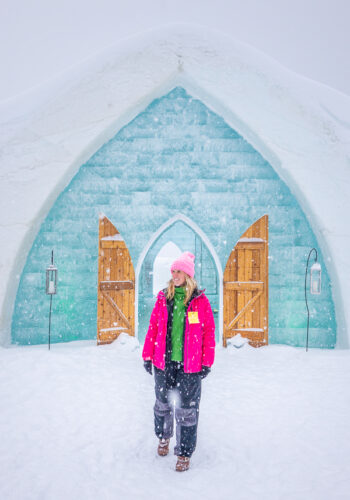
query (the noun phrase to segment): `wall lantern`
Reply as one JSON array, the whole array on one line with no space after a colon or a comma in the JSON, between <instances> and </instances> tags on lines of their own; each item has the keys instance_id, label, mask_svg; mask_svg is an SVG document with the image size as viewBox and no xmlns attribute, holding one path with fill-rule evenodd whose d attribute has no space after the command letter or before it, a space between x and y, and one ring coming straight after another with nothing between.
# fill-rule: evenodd
<instances>
[{"instance_id":1,"label":"wall lantern","mask_svg":"<svg viewBox=\"0 0 350 500\"><path fill-rule=\"evenodd\" d=\"M46 272L46 294L51 295L53 295L57 293L57 275L58 271L56 266L54 265L53 258L53 251L52 249L51 260L51 264L47 267Z\"/></svg>"},{"instance_id":2,"label":"wall lantern","mask_svg":"<svg viewBox=\"0 0 350 500\"><path fill-rule=\"evenodd\" d=\"M315 294L319 295L321 292L321 267L320 263L316 261L311 267L310 274L310 290L311 294ZM316 259L317 261L317 257L316 255Z\"/></svg>"},{"instance_id":3,"label":"wall lantern","mask_svg":"<svg viewBox=\"0 0 350 500\"><path fill-rule=\"evenodd\" d=\"M52 296L57 293L57 280L58 272L57 268L54 264L53 250L52 249L51 258L51 264L47 267L46 272L46 294L50 296L50 301L49 324L48 347L50 351L51 324L52 302Z\"/></svg>"},{"instance_id":4,"label":"wall lantern","mask_svg":"<svg viewBox=\"0 0 350 500\"><path fill-rule=\"evenodd\" d=\"M308 272L309 262L312 252L315 252L315 263L311 266L310 275L310 293L314 295L319 295L321 292L321 264L317 261L318 255L316 248L312 248L309 253L307 260L305 275L305 299L307 311L307 330L306 347L306 351L308 351L309 331L309 310L307 298L307 276Z\"/></svg>"}]
</instances>

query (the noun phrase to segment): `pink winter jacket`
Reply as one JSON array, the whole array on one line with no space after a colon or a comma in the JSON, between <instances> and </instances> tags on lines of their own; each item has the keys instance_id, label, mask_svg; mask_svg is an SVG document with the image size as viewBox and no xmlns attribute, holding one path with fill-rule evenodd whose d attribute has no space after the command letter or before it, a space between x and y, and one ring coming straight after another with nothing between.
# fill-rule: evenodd
<instances>
[{"instance_id":1,"label":"pink winter jacket","mask_svg":"<svg viewBox=\"0 0 350 500\"><path fill-rule=\"evenodd\" d=\"M215 348L215 325L212 310L208 299L202 291L198 296L193 298L190 302L187 310L185 319L184 342L184 372L189 373L193 373L201 371L202 365L210 367L214 362ZM150 322L143 349L142 356L144 360L151 360L156 367L162 370L165 370L166 342L168 315L165 293L160 291L151 315Z\"/></svg>"}]
</instances>

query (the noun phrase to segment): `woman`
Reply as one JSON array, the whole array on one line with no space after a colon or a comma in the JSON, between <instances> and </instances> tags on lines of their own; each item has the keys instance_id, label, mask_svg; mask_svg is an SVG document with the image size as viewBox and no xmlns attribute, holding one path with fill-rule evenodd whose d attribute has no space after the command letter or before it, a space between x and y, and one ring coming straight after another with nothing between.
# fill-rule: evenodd
<instances>
[{"instance_id":1,"label":"woman","mask_svg":"<svg viewBox=\"0 0 350 500\"><path fill-rule=\"evenodd\" d=\"M168 392L176 388L181 398L175 409L176 431L176 445L174 450L177 457L176 471L188 470L191 456L196 447L199 406L201 394L201 379L207 376L214 361L215 347L215 325L211 306L203 291L198 290L194 275L194 255L185 251L171 266L172 279L169 281L168 288L159 292L156 303L152 312L142 354L146 371L152 375L152 363L154 368L156 402L154 408L155 434L159 438L158 453L161 457L169 453L169 443L173 433L173 405Z\"/></svg>"}]
</instances>

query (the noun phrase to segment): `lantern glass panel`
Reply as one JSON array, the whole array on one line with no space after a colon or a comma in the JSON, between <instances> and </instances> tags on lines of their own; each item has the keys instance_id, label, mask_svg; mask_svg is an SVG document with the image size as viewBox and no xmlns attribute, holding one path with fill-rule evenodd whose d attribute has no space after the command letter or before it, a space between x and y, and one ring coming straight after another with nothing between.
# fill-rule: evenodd
<instances>
[{"instance_id":1,"label":"lantern glass panel","mask_svg":"<svg viewBox=\"0 0 350 500\"><path fill-rule=\"evenodd\" d=\"M320 294L321 292L321 268L320 264L316 262L311 268L311 274L310 272L311 277L310 290L311 294Z\"/></svg>"},{"instance_id":2,"label":"lantern glass panel","mask_svg":"<svg viewBox=\"0 0 350 500\"><path fill-rule=\"evenodd\" d=\"M46 273L46 293L52 295L57 293L57 269L56 267L51 265L47 268Z\"/></svg>"}]
</instances>

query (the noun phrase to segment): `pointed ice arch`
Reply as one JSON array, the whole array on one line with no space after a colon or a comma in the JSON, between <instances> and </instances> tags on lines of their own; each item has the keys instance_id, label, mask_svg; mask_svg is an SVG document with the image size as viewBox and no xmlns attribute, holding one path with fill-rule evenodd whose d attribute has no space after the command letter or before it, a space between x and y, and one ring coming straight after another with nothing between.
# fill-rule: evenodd
<instances>
[{"instance_id":1,"label":"pointed ice arch","mask_svg":"<svg viewBox=\"0 0 350 500\"><path fill-rule=\"evenodd\" d=\"M154 291L154 283L152 274L155 261L160 251L170 246L174 250L181 248L182 251L190 250L196 256L195 263L196 271L195 276L200 286L203 285L212 304L217 327L217 340L222 341L222 323L223 319L222 312L222 278L223 274L220 260L213 246L205 232L192 220L183 214L179 213L172 217L166 222L154 233L141 253L135 270L136 280L136 300L135 304L136 334L140 340L143 340L154 299L150 294L150 290ZM154 247L153 255L149 254ZM169 268L169 279L170 275L170 261ZM142 324L140 332L140 320ZM176 256L174 251L174 260ZM158 243L158 247L154 246Z\"/></svg>"}]
</instances>

